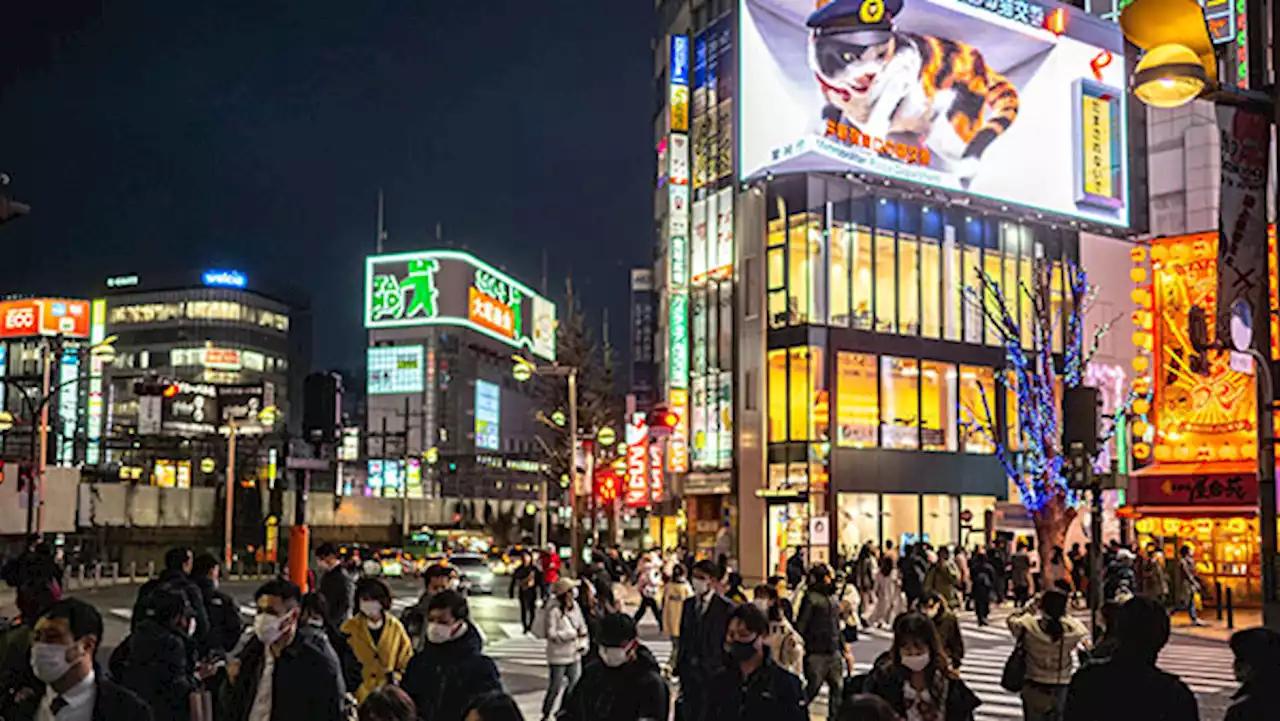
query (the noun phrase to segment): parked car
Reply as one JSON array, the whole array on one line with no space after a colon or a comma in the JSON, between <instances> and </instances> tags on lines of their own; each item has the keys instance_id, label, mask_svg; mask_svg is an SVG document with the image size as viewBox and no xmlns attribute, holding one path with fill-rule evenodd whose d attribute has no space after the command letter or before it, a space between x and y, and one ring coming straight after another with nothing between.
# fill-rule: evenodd
<instances>
[{"instance_id":1,"label":"parked car","mask_svg":"<svg viewBox=\"0 0 1280 721\"><path fill-rule=\"evenodd\" d=\"M458 569L461 589L465 592L480 594L493 594L495 590L495 577L486 557L478 554L455 554L449 558L449 564Z\"/></svg>"}]
</instances>

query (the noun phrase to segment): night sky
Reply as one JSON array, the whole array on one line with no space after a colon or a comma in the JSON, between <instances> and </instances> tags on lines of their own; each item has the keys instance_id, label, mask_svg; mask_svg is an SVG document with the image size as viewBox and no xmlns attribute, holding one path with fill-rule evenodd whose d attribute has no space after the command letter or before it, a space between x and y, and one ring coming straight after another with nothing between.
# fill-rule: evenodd
<instances>
[{"instance_id":1,"label":"night sky","mask_svg":"<svg viewBox=\"0 0 1280 721\"><path fill-rule=\"evenodd\" d=\"M596 325L607 306L614 340L625 356L628 268L650 263L652 239L652 3L647 0L576 2L569 0L379 0L372 2L229 0L201 2L49 0L9 6L0 28L0 171L13 177L5 193L32 205L32 215L0 228L0 293L90 295L108 275L227 266L295 285L310 294L316 317L315 368L359 368L362 364L361 302L362 257L374 247L377 188L385 189L389 251L432 247L438 222L447 246L464 247L537 288L544 247L549 253L549 287L558 301L570 270Z\"/></svg>"}]
</instances>

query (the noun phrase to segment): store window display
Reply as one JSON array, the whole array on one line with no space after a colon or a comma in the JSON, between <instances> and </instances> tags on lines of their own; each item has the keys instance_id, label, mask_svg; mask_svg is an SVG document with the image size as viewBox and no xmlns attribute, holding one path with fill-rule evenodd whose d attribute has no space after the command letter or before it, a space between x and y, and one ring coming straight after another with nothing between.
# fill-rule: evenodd
<instances>
[{"instance_id":1,"label":"store window display","mask_svg":"<svg viewBox=\"0 0 1280 721\"><path fill-rule=\"evenodd\" d=\"M1144 549L1153 544L1163 552L1166 559L1175 560L1184 545L1193 549L1198 574L1204 584L1203 595L1204 603L1216 603L1217 588L1231 589L1235 604L1256 605L1261 599L1261 576L1258 519L1244 517L1210 518L1144 517L1134 521L1140 547Z\"/></svg>"}]
</instances>

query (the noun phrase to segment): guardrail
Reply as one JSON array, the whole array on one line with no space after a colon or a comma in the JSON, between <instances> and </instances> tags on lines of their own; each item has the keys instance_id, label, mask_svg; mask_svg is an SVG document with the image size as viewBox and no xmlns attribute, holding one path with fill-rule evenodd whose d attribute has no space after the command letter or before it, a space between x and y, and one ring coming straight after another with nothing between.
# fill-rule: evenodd
<instances>
[{"instance_id":1,"label":"guardrail","mask_svg":"<svg viewBox=\"0 0 1280 721\"><path fill-rule=\"evenodd\" d=\"M124 564L118 562L98 563L67 566L64 572L63 581L64 590L71 591L110 587L120 585L139 585L158 576L155 562L150 562L142 566L135 562ZM231 572L222 576L226 581L241 581L264 580L275 577L283 566L276 563L251 563L234 564Z\"/></svg>"}]
</instances>

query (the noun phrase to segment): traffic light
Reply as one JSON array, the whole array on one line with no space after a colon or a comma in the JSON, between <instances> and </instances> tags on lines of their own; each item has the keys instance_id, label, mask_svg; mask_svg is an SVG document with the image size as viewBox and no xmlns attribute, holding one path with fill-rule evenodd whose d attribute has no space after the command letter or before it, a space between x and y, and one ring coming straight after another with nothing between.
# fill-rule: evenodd
<instances>
[{"instance_id":1,"label":"traffic light","mask_svg":"<svg viewBox=\"0 0 1280 721\"><path fill-rule=\"evenodd\" d=\"M335 373L312 373L305 378L304 387L303 429L306 439L313 443L331 444L339 440L342 427L341 412L343 388L341 376Z\"/></svg>"},{"instance_id":2,"label":"traffic light","mask_svg":"<svg viewBox=\"0 0 1280 721\"><path fill-rule=\"evenodd\" d=\"M668 407L659 405L654 407L650 414L652 427L668 430L674 430L679 424L680 419L678 413Z\"/></svg>"},{"instance_id":3,"label":"traffic light","mask_svg":"<svg viewBox=\"0 0 1280 721\"><path fill-rule=\"evenodd\" d=\"M179 392L179 385L175 382L167 380L140 380L135 382L134 387L134 394L140 397L153 397L157 396L165 398L173 398L177 396Z\"/></svg>"}]
</instances>

